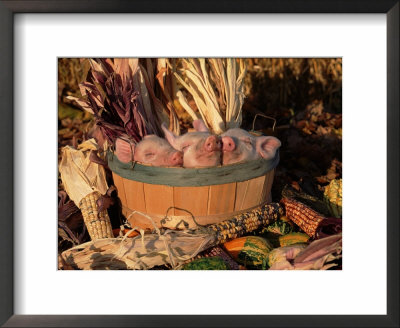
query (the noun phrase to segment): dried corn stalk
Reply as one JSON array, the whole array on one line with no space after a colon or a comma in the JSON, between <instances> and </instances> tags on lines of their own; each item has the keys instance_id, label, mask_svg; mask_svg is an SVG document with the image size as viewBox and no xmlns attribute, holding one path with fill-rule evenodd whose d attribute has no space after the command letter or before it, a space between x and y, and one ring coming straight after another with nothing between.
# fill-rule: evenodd
<instances>
[{"instance_id":1,"label":"dried corn stalk","mask_svg":"<svg viewBox=\"0 0 400 328\"><path fill-rule=\"evenodd\" d=\"M168 67L166 59L162 58L158 58L156 63L157 67L157 73L156 77L161 93L161 101L163 105L169 112L169 130L173 132L177 135L180 135L180 125L177 113L177 104L179 104L176 100L177 97L176 94L179 90L175 78L174 78L170 68ZM175 66L176 59L171 59L171 65Z\"/></svg>"},{"instance_id":2,"label":"dried corn stalk","mask_svg":"<svg viewBox=\"0 0 400 328\"><path fill-rule=\"evenodd\" d=\"M90 160L90 155L92 151L97 152L98 146L93 138L81 144L77 149L67 146L62 149L62 157L59 168L63 185L71 200L81 209L85 224L92 240L103 238L109 238L113 237L110 219L106 211L98 212L97 207L97 201L100 196L106 194L108 188L105 173L104 167Z\"/></svg>"},{"instance_id":3,"label":"dried corn stalk","mask_svg":"<svg viewBox=\"0 0 400 328\"><path fill-rule=\"evenodd\" d=\"M167 64L180 84L188 91L193 98L201 117L212 132L219 134L230 128L238 127L241 125L242 117L241 111L244 100L244 79L246 71L245 61L243 59L225 58L210 59L200 58L190 58L188 59L182 59L176 64L172 61L167 59ZM177 91L176 96L179 102L182 106L194 119L198 118L197 114L190 108L188 101L181 91Z\"/></svg>"},{"instance_id":4,"label":"dried corn stalk","mask_svg":"<svg viewBox=\"0 0 400 328\"><path fill-rule=\"evenodd\" d=\"M162 104L154 93L154 70L151 61L146 60L142 65L137 58L120 58L108 59L88 59L91 67L84 82L79 85L83 98L67 97L75 101L84 109L94 114L96 122L111 145L117 137L124 136L138 142L147 134L153 134L162 135L160 128L162 122L166 123L169 121Z\"/></svg>"}]
</instances>

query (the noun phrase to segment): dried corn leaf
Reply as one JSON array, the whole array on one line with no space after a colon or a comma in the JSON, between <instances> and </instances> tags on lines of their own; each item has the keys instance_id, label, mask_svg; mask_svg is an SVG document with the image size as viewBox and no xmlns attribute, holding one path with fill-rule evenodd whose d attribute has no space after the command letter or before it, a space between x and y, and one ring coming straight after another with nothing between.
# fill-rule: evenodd
<instances>
[{"instance_id":1,"label":"dried corn leaf","mask_svg":"<svg viewBox=\"0 0 400 328\"><path fill-rule=\"evenodd\" d=\"M189 92L192 95L201 115L203 120L209 128L213 130L216 133L222 133L224 130L224 126L225 124L217 108L213 105L211 100L207 96L204 88L199 83L195 83L199 81L191 72L185 73L194 79L188 84L184 81L183 77L176 72L174 72L175 76L178 80Z\"/></svg>"},{"instance_id":2,"label":"dried corn leaf","mask_svg":"<svg viewBox=\"0 0 400 328\"><path fill-rule=\"evenodd\" d=\"M104 167L90 160L90 152L98 150L98 145L94 139L90 139L79 145L78 149L75 149L69 146L62 148L62 158L59 167L62 182L67 193L77 206L79 206L81 200L87 195L96 191L103 195L108 189Z\"/></svg>"},{"instance_id":3,"label":"dried corn leaf","mask_svg":"<svg viewBox=\"0 0 400 328\"><path fill-rule=\"evenodd\" d=\"M190 259L211 246L215 241L215 237L213 234L185 231L178 231L168 230L163 234L148 234L131 238L116 238L100 239L86 243L64 251L61 255L65 262L75 268L88 270L121 269L149 269L156 266L165 265L171 265L174 267Z\"/></svg>"},{"instance_id":4,"label":"dried corn leaf","mask_svg":"<svg viewBox=\"0 0 400 328\"><path fill-rule=\"evenodd\" d=\"M244 99L244 78L246 70L244 59L237 60L233 58L219 59L206 59L202 58L198 59L191 58L189 59L182 59L180 67L174 66L168 61L166 62L172 70L175 77L184 88L191 94L203 120L212 132L219 134L231 128L240 126L242 119L241 111ZM182 106L193 118L196 117L190 107L187 100L181 95L176 93L177 98Z\"/></svg>"},{"instance_id":5,"label":"dried corn leaf","mask_svg":"<svg viewBox=\"0 0 400 328\"><path fill-rule=\"evenodd\" d=\"M146 67L145 72L146 70L149 80L151 89L154 89L154 78L156 74L155 73L154 66L151 58L146 58Z\"/></svg>"},{"instance_id":6,"label":"dried corn leaf","mask_svg":"<svg viewBox=\"0 0 400 328\"><path fill-rule=\"evenodd\" d=\"M137 74L138 76L138 80L140 88L139 90L143 105L144 105L145 110L146 114L148 117L152 117L153 113L152 107L149 94L146 86L142 70L144 69L141 66ZM149 125L151 125L153 131L155 132L156 128L153 124L154 121L149 121Z\"/></svg>"},{"instance_id":7,"label":"dried corn leaf","mask_svg":"<svg viewBox=\"0 0 400 328\"><path fill-rule=\"evenodd\" d=\"M168 109L169 113L169 129L177 135L180 135L180 128L179 121L175 104L176 95L175 94L177 89L176 82L171 71L168 67L165 59L161 58L157 60L157 68L158 72L156 76L160 90L162 94L161 99L164 107ZM173 65L175 60L172 60Z\"/></svg>"},{"instance_id":8,"label":"dried corn leaf","mask_svg":"<svg viewBox=\"0 0 400 328\"><path fill-rule=\"evenodd\" d=\"M72 100L76 102L82 109L92 114L94 114L94 112L90 105L89 105L87 101L82 100L79 98L72 96L67 96L66 98L70 100Z\"/></svg>"},{"instance_id":9,"label":"dried corn leaf","mask_svg":"<svg viewBox=\"0 0 400 328\"><path fill-rule=\"evenodd\" d=\"M158 135L162 135L162 132L158 130L162 123L168 124L171 120L170 118L171 114L171 112L169 116L162 102L155 94L154 90L151 86L150 78L146 71L144 70L143 69L143 74L144 82L149 93L149 95L154 106L154 109L157 114L158 122L157 127L157 131L159 131Z\"/></svg>"},{"instance_id":10,"label":"dried corn leaf","mask_svg":"<svg viewBox=\"0 0 400 328\"><path fill-rule=\"evenodd\" d=\"M270 270L326 270L337 265L337 263L332 263L332 262L341 258L342 248L342 234L337 234L322 239L316 240L307 246L303 244L292 245L274 249L269 255L269 260ZM278 257L278 256L276 256L282 252L282 256ZM299 250L300 247L304 247L305 249Z\"/></svg>"},{"instance_id":11,"label":"dried corn leaf","mask_svg":"<svg viewBox=\"0 0 400 328\"><path fill-rule=\"evenodd\" d=\"M161 123L168 119L163 105L154 93L154 71L151 59L144 61L151 73L147 74L146 69L137 58L117 58L113 59L88 59L91 68L84 82L80 86L82 99L73 98L80 106L94 114L96 123L101 129L109 144L114 144L116 137L126 137L138 143L145 135L150 134L162 135L160 127Z\"/></svg>"},{"instance_id":12,"label":"dried corn leaf","mask_svg":"<svg viewBox=\"0 0 400 328\"><path fill-rule=\"evenodd\" d=\"M178 90L176 93L177 98L179 102L181 105L191 117L194 120L199 119L199 117L190 106L186 98L182 92L183 91Z\"/></svg>"}]
</instances>

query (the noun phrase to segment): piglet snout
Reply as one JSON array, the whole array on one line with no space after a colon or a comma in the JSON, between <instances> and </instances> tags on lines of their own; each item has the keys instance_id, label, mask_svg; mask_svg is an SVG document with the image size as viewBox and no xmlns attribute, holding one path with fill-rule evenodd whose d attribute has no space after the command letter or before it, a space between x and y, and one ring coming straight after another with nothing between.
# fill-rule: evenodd
<instances>
[{"instance_id":1,"label":"piglet snout","mask_svg":"<svg viewBox=\"0 0 400 328\"><path fill-rule=\"evenodd\" d=\"M223 151L231 151L235 150L236 146L234 141L231 137L227 136L222 137L223 148L222 146Z\"/></svg>"},{"instance_id":2,"label":"piglet snout","mask_svg":"<svg viewBox=\"0 0 400 328\"><path fill-rule=\"evenodd\" d=\"M183 156L182 152L176 152L174 153L173 153L170 159L171 165L174 166L181 166L183 163Z\"/></svg>"},{"instance_id":3,"label":"piglet snout","mask_svg":"<svg viewBox=\"0 0 400 328\"><path fill-rule=\"evenodd\" d=\"M211 152L216 151L221 149L221 146L220 141L218 137L214 135L208 136L204 144L206 151Z\"/></svg>"}]
</instances>

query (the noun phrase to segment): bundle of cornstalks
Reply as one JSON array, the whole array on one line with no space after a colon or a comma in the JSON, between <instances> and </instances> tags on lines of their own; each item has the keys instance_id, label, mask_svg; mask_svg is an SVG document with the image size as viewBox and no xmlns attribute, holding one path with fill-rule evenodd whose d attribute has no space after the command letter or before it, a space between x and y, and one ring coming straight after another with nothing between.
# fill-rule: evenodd
<instances>
[{"instance_id":1,"label":"bundle of cornstalks","mask_svg":"<svg viewBox=\"0 0 400 328\"><path fill-rule=\"evenodd\" d=\"M90 69L84 82L79 85L81 93L83 98L67 97L75 101L85 110L94 114L96 123L109 143L113 144L117 137L123 137L136 142L140 141L145 135L150 134L162 135L160 128L162 122L168 123L169 119L160 101L154 94L154 82L155 68L151 60L146 60L142 63L136 58L117 58L113 59L86 59L90 64Z\"/></svg>"},{"instance_id":2,"label":"bundle of cornstalks","mask_svg":"<svg viewBox=\"0 0 400 328\"><path fill-rule=\"evenodd\" d=\"M242 107L244 100L244 79L246 71L245 61L243 59L225 58L188 58L190 59L171 60L167 60L166 63L177 80L187 91L193 98L201 117L209 129L214 133L219 134L230 128L240 127L242 120ZM189 104L189 101L181 91L177 90L175 94L181 106L189 113L193 120L198 119L198 115Z\"/></svg>"},{"instance_id":3,"label":"bundle of cornstalks","mask_svg":"<svg viewBox=\"0 0 400 328\"><path fill-rule=\"evenodd\" d=\"M178 101L179 97L184 97L182 93L179 89L175 78L170 68L167 63L167 59L163 58L159 58L157 61L157 73L156 77L158 84L155 88L160 90L160 100L162 104L169 112L169 130L173 132L177 135L180 135L180 123L178 115L179 110L181 106ZM170 59L170 61L175 68L176 62L179 59ZM188 110L194 112L189 106Z\"/></svg>"},{"instance_id":4,"label":"bundle of cornstalks","mask_svg":"<svg viewBox=\"0 0 400 328\"><path fill-rule=\"evenodd\" d=\"M100 199L101 195L105 195L108 189L104 167L96 163L92 162L90 156L92 152L97 152L99 148L94 139L90 139L79 145L77 149L67 146L62 149L62 158L59 167L62 182L66 192L70 198L81 211L86 226L89 234L92 240L113 237L111 222L106 210L98 211L97 201Z\"/></svg>"}]
</instances>

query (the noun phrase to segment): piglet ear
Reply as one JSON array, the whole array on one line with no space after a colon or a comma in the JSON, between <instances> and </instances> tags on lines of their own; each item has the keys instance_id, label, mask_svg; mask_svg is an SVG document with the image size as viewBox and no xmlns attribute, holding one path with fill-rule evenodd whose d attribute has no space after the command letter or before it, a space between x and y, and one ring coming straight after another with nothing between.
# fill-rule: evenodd
<instances>
[{"instance_id":1,"label":"piglet ear","mask_svg":"<svg viewBox=\"0 0 400 328\"><path fill-rule=\"evenodd\" d=\"M265 159L270 159L275 157L276 150L281 146L281 142L276 138L271 136L260 136L262 137L257 137L256 142L256 149L259 154Z\"/></svg>"},{"instance_id":2,"label":"piglet ear","mask_svg":"<svg viewBox=\"0 0 400 328\"><path fill-rule=\"evenodd\" d=\"M194 127L196 131L201 132L209 132L209 130L202 119L197 119L193 121L193 127Z\"/></svg>"},{"instance_id":3,"label":"piglet ear","mask_svg":"<svg viewBox=\"0 0 400 328\"><path fill-rule=\"evenodd\" d=\"M128 163L134 160L134 156L135 144L133 144L119 138L117 138L115 145L115 154L120 161L124 163Z\"/></svg>"},{"instance_id":4,"label":"piglet ear","mask_svg":"<svg viewBox=\"0 0 400 328\"><path fill-rule=\"evenodd\" d=\"M161 125L163 132L164 130L165 137L172 147L176 149L177 145L176 142L177 136L166 127L165 123L161 123L163 124Z\"/></svg>"}]
</instances>

